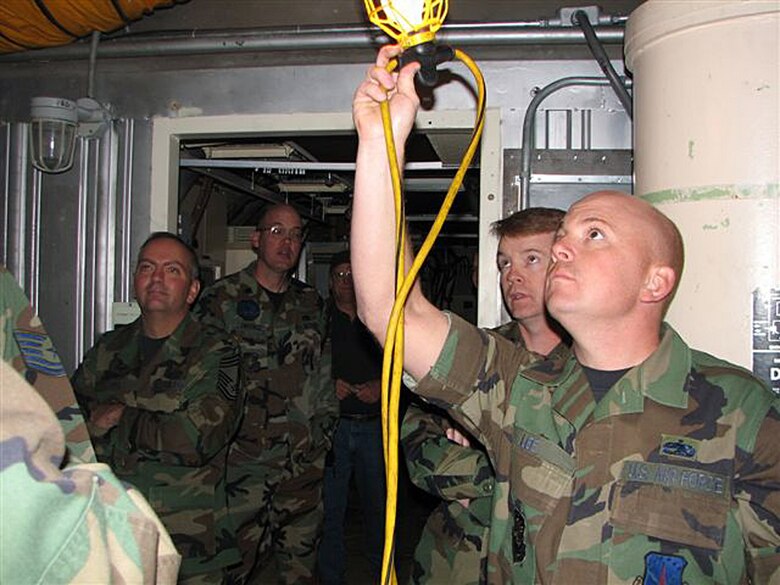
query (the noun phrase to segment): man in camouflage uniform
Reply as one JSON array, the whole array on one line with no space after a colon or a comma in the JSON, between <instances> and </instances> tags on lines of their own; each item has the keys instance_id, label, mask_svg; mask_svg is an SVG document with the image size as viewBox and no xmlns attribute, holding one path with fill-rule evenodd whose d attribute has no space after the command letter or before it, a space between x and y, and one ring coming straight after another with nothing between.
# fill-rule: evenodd
<instances>
[{"instance_id":1,"label":"man in camouflage uniform","mask_svg":"<svg viewBox=\"0 0 780 585\"><path fill-rule=\"evenodd\" d=\"M10 364L36 389L56 414L65 434L67 443L67 460L87 463L95 461L95 455L83 417L58 354L41 320L32 308L24 293L4 266L0 265L0 330L2 342L0 349L2 359Z\"/></svg>"},{"instance_id":2,"label":"man in camouflage uniform","mask_svg":"<svg viewBox=\"0 0 780 585\"><path fill-rule=\"evenodd\" d=\"M201 321L219 326L240 337L247 404L244 420L229 457L229 494L231 509L237 520L239 544L244 563L232 578L245 582L254 582L270 556L274 562L276 576L281 583L306 583L314 581L317 546L323 520L322 491L325 457L330 447L330 439L338 412L338 405L330 374L330 353L324 345L325 325L322 300L313 288L291 277L302 248L304 236L301 218L295 209L287 205L275 205L265 210L252 237L252 245L258 259L242 271L226 277L204 291L197 308Z\"/></svg>"},{"instance_id":3,"label":"man in camouflage uniform","mask_svg":"<svg viewBox=\"0 0 780 585\"><path fill-rule=\"evenodd\" d=\"M419 487L445 500L429 516L415 551L410 577L412 583L448 583L452 585L478 585L486 580L487 537L490 521L494 476L488 457L480 445L470 446L471 439L440 410L412 403L406 412L401 431L401 439L411 480ZM549 320L544 307L544 284L553 238L565 213L559 209L531 208L513 214L493 224L492 231L499 239L497 258L503 301L513 320L493 330L521 348L528 365L538 362L548 355L568 352L568 346L561 342L560 326Z\"/></svg>"},{"instance_id":4,"label":"man in camouflage uniform","mask_svg":"<svg viewBox=\"0 0 780 585\"><path fill-rule=\"evenodd\" d=\"M780 431L780 400L747 371L690 348L662 319L682 271L683 240L673 223L646 202L616 191L591 194L572 206L556 236L544 296L549 313L572 335L572 354L523 369L523 354L509 341L435 309L416 288L405 308L405 370L420 382L415 391L449 410L485 447L496 474L488 551L488 583L611 584L780 582L780 450L775 439ZM352 230L353 268L361 318L379 338L385 330L394 288L394 212L379 104L388 99L401 155L419 103L412 80L418 65L410 64L394 75L384 68L400 47L385 47L354 97L353 112L359 137Z\"/></svg>"},{"instance_id":5,"label":"man in camouflage uniform","mask_svg":"<svg viewBox=\"0 0 780 585\"><path fill-rule=\"evenodd\" d=\"M23 292L5 269L0 266L0 312L3 322L0 328L0 346L5 359L0 361L0 462L0 583L106 583L116 581L150 584L172 584L176 582L180 559L167 532L142 496L135 490L121 483L106 465L95 463L83 418L59 359L40 320L35 315ZM81 461L74 454L74 448L81 452Z\"/></svg>"},{"instance_id":6,"label":"man in camouflage uniform","mask_svg":"<svg viewBox=\"0 0 780 585\"><path fill-rule=\"evenodd\" d=\"M133 285L142 314L135 322L104 334L85 357L72 380L78 398L86 413L99 460L109 463L120 478L133 484L144 494L169 531L182 557L181 582L194 583L222 582L224 568L241 560L235 545L235 530L227 511L226 468L228 446L240 423L243 401L239 377L239 350L236 342L222 331L205 327L192 317L188 311L199 291L197 258L190 247L173 234L161 232L152 235L140 249Z\"/></svg>"}]
</instances>

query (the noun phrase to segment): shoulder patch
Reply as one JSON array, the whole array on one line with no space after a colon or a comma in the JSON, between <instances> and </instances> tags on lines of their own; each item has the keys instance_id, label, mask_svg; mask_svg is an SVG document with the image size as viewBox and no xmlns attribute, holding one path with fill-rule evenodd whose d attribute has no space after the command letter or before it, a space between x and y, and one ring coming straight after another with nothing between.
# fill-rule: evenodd
<instances>
[{"instance_id":1,"label":"shoulder patch","mask_svg":"<svg viewBox=\"0 0 780 585\"><path fill-rule=\"evenodd\" d=\"M221 358L218 373L217 385L220 392L227 400L236 400L238 396L240 354L237 352L233 352Z\"/></svg>"},{"instance_id":2,"label":"shoulder patch","mask_svg":"<svg viewBox=\"0 0 780 585\"><path fill-rule=\"evenodd\" d=\"M54 377L62 377L66 376L66 372L49 336L38 332L15 329L13 334L25 364L29 369Z\"/></svg>"},{"instance_id":3,"label":"shoulder patch","mask_svg":"<svg viewBox=\"0 0 780 585\"><path fill-rule=\"evenodd\" d=\"M683 573L687 563L685 559L679 556L650 552L645 557L645 567L644 574L640 582L646 585L683 585Z\"/></svg>"},{"instance_id":4,"label":"shoulder patch","mask_svg":"<svg viewBox=\"0 0 780 585\"><path fill-rule=\"evenodd\" d=\"M246 321L254 321L260 314L260 306L255 300L243 299L237 303L237 314Z\"/></svg>"}]
</instances>

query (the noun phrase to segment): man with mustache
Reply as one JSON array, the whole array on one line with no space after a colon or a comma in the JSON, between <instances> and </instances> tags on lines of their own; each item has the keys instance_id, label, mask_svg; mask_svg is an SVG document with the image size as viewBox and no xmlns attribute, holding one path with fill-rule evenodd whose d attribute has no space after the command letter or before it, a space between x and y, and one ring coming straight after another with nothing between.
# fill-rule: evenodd
<instances>
[{"instance_id":1,"label":"man with mustache","mask_svg":"<svg viewBox=\"0 0 780 585\"><path fill-rule=\"evenodd\" d=\"M230 508L238 523L238 542L243 561L231 577L240 582L256 582L264 568L274 562L276 579L281 583L309 583L314 581L317 551L324 515L322 500L325 461L339 408L330 373L331 363L329 347L326 343L324 304L316 290L293 277L304 242L304 229L300 215L292 206L277 203L265 209L250 240L258 259L240 272L225 277L204 291L196 310L202 321L225 329L240 340L247 405L240 431L230 451L228 471Z\"/></svg>"},{"instance_id":2,"label":"man with mustache","mask_svg":"<svg viewBox=\"0 0 780 585\"><path fill-rule=\"evenodd\" d=\"M201 325L188 312L201 287L196 253L179 237L164 231L152 234L141 247L134 275L134 292L142 313L134 322L104 334L84 358L71 381L87 419L87 424L99 460L110 465L118 477L136 486L148 500L168 530L182 558L180 583L220 583L225 577L224 569L240 559L235 543L235 531L227 511L226 470L228 446L237 429L244 403L239 378L239 348L226 333Z\"/></svg>"},{"instance_id":3,"label":"man with mustache","mask_svg":"<svg viewBox=\"0 0 780 585\"><path fill-rule=\"evenodd\" d=\"M748 372L689 347L663 319L683 269L683 241L675 225L649 203L622 193L607 191L586 196L571 207L555 237L545 296L548 311L572 336L572 355L523 368L524 356L511 342L434 308L417 289L405 306L405 370L419 383L414 391L446 409L485 446L496 475L488 549L487 580L491 583L768 583L780 580L780 453L776 440L780 427L778 398ZM384 47L354 97L353 114L359 137L352 230L352 264L361 318L379 339L384 339L394 288L394 209L379 103L389 101L400 160L419 105L412 78L420 65L411 64L394 74L384 68L401 47Z\"/></svg>"}]
</instances>

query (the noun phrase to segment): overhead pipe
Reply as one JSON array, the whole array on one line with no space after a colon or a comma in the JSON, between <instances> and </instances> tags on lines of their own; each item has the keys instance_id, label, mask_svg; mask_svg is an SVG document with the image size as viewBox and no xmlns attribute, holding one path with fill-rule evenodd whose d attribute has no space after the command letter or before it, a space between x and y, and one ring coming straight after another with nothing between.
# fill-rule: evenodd
<instances>
[{"instance_id":1,"label":"overhead pipe","mask_svg":"<svg viewBox=\"0 0 780 585\"><path fill-rule=\"evenodd\" d=\"M93 31L90 41L89 64L88 76L87 97L90 98L94 98L93 91L94 93L94 84L96 65L98 46L99 46L101 33L98 31Z\"/></svg>"},{"instance_id":2,"label":"overhead pipe","mask_svg":"<svg viewBox=\"0 0 780 585\"><path fill-rule=\"evenodd\" d=\"M6 0L0 3L0 53L7 53L63 45L88 36L94 31L109 33L129 24L152 12L156 8L179 3L185 0Z\"/></svg>"},{"instance_id":3,"label":"overhead pipe","mask_svg":"<svg viewBox=\"0 0 780 585\"><path fill-rule=\"evenodd\" d=\"M522 132L520 210L529 208L530 200L531 158L535 143L534 137L535 118L536 112L542 101L552 94L564 88L574 86L610 86L610 80L600 77L592 77L574 76L560 79L538 90L532 99L525 113Z\"/></svg>"},{"instance_id":4,"label":"overhead pipe","mask_svg":"<svg viewBox=\"0 0 780 585\"><path fill-rule=\"evenodd\" d=\"M314 51L340 49L367 49L391 42L389 36L376 34L374 29L361 25L335 27L291 27L276 29L251 29L240 31L193 31L108 38L103 36L100 46L100 58L135 58L201 54L248 53L280 51ZM548 21L482 24L464 24L444 25L437 37L441 42L455 46L470 47L476 46L489 47L532 45L578 45L586 42L580 31L558 23ZM42 49L0 55L0 63L88 59L91 47L85 43L74 43L63 47ZM593 31L601 43L618 44L623 43L624 29L622 25L603 25ZM622 17L609 18L608 22L621 22Z\"/></svg>"}]
</instances>

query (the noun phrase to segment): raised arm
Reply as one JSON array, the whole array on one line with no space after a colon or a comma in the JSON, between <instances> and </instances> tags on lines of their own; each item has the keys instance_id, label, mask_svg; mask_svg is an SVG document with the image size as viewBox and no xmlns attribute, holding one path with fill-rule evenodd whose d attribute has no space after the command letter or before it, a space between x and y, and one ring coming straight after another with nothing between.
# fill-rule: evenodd
<instances>
[{"instance_id":1,"label":"raised arm","mask_svg":"<svg viewBox=\"0 0 780 585\"><path fill-rule=\"evenodd\" d=\"M351 233L351 261L360 318L383 344L394 299L395 259L395 214L391 179L380 109L381 102L389 100L396 148L401 168L404 160L405 142L411 131L420 101L414 87L414 76L419 66L415 64L406 65L399 73L387 73L386 64L401 52L399 46L386 46L380 50L376 62L356 92L353 103L353 116L359 139ZM448 323L446 316L424 298L417 283L407 302L405 312L405 370L418 379L425 375L438 357L447 335Z\"/></svg>"}]
</instances>

